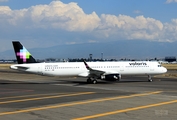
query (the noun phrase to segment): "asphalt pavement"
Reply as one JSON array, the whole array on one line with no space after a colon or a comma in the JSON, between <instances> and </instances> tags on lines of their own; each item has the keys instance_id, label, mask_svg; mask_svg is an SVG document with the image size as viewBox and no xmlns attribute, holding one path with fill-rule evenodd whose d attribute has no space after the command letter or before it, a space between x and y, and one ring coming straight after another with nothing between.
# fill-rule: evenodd
<instances>
[{"instance_id":1,"label":"asphalt pavement","mask_svg":"<svg viewBox=\"0 0 177 120\"><path fill-rule=\"evenodd\" d=\"M30 74L8 70L0 70L0 120L71 120L86 120L90 119L101 120L145 120L177 120L177 80L175 77L171 78L163 77L153 77L153 82L148 82L147 76L122 76L121 81L115 82L98 81L98 84L87 84L85 78L69 78L49 77Z\"/></svg>"}]
</instances>

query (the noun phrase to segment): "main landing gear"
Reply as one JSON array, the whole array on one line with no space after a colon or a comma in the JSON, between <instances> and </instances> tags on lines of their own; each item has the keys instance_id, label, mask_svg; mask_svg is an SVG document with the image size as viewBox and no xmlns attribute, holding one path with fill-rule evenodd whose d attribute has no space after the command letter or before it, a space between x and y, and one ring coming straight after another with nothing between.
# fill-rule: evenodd
<instances>
[{"instance_id":1,"label":"main landing gear","mask_svg":"<svg viewBox=\"0 0 177 120\"><path fill-rule=\"evenodd\" d=\"M148 81L151 82L153 81L150 74L149 76L148 74Z\"/></svg>"},{"instance_id":2,"label":"main landing gear","mask_svg":"<svg viewBox=\"0 0 177 120\"><path fill-rule=\"evenodd\" d=\"M87 83L91 83L96 84L97 83L97 79L93 78L92 80L92 78L88 78L87 81Z\"/></svg>"}]
</instances>

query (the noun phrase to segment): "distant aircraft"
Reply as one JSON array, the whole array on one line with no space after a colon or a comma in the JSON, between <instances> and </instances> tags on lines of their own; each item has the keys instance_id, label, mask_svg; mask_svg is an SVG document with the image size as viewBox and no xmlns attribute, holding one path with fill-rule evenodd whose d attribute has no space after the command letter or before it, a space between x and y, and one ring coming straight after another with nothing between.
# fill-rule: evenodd
<instances>
[{"instance_id":1,"label":"distant aircraft","mask_svg":"<svg viewBox=\"0 0 177 120\"><path fill-rule=\"evenodd\" d=\"M69 77L73 76L78 77L84 77L88 78L86 82L96 84L98 79L110 81L116 81L121 79L121 75L147 75L148 77L148 81L152 82L151 75L158 74L162 74L167 72L166 68L161 66L158 62L144 61L133 61L113 62L85 62L87 61L79 62L71 62L41 63L37 63L36 61L24 46L18 41L12 41L13 45L18 63L18 64L10 66L11 69L23 71L42 75L51 76Z\"/></svg>"}]
</instances>

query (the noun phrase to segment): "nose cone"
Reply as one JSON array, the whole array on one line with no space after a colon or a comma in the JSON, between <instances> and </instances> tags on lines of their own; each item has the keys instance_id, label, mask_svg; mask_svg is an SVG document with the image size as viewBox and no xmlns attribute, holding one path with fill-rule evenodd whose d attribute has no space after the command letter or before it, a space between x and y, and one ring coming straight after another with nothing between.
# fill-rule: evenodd
<instances>
[{"instance_id":1,"label":"nose cone","mask_svg":"<svg viewBox=\"0 0 177 120\"><path fill-rule=\"evenodd\" d=\"M167 70L164 66L163 71L165 74L167 71Z\"/></svg>"}]
</instances>

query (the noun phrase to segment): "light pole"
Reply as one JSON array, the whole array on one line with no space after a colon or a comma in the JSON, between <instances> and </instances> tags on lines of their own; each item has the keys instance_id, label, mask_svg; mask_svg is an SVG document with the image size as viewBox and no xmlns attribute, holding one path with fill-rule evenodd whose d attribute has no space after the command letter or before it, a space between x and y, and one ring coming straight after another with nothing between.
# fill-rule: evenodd
<instances>
[{"instance_id":1,"label":"light pole","mask_svg":"<svg viewBox=\"0 0 177 120\"><path fill-rule=\"evenodd\" d=\"M101 53L101 60L103 60L103 53Z\"/></svg>"}]
</instances>

